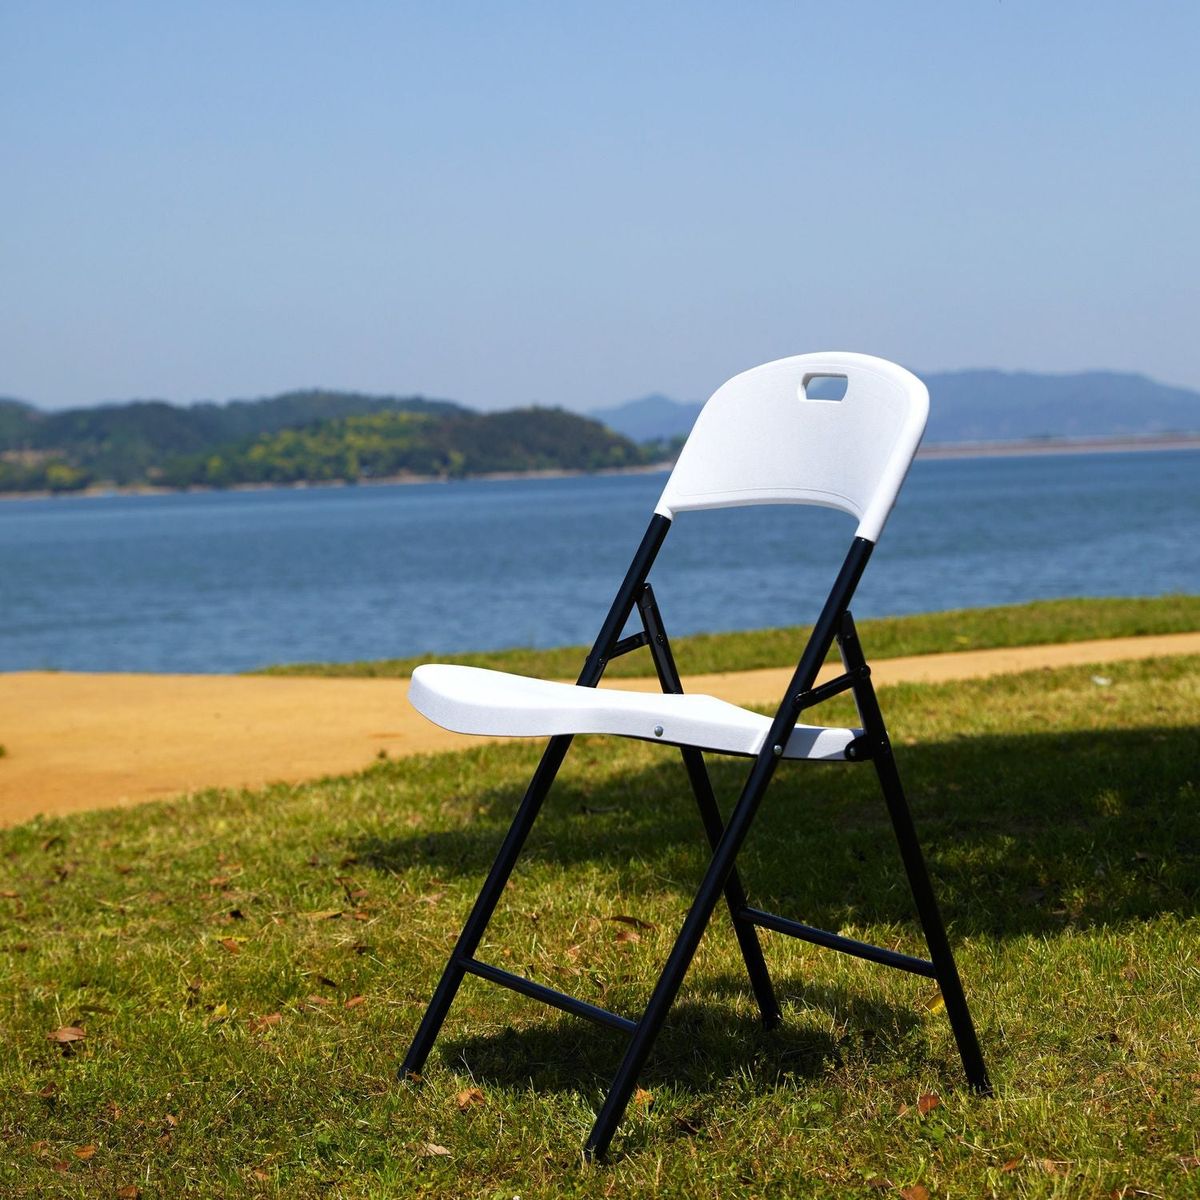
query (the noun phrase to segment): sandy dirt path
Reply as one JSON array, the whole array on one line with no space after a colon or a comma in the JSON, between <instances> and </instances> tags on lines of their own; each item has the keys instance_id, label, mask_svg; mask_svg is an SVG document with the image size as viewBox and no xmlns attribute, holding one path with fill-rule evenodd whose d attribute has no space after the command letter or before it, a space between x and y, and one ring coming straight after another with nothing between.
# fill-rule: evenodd
<instances>
[{"instance_id":1,"label":"sandy dirt path","mask_svg":"<svg viewBox=\"0 0 1200 1200\"><path fill-rule=\"evenodd\" d=\"M257 786L275 780L297 781L362 769L383 752L392 757L459 748L484 740L447 733L424 720L406 703L408 680L54 673L0 673L0 742L7 752L0 759L0 824L15 824L34 816L132 804L212 787ZM1200 654L1200 632L881 660L872 667L876 684L948 681L1036 669L1177 654ZM709 693L738 704L775 704L789 683L790 668L690 677L684 681L688 691ZM611 686L656 690L654 680L621 680Z\"/></svg>"}]
</instances>

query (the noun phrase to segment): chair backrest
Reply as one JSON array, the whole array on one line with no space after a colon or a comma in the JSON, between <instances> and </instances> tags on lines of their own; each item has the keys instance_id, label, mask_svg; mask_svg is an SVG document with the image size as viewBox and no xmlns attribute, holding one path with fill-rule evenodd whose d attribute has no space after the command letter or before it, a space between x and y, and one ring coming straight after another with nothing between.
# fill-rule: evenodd
<instances>
[{"instance_id":1,"label":"chair backrest","mask_svg":"<svg viewBox=\"0 0 1200 1200\"><path fill-rule=\"evenodd\" d=\"M925 430L929 395L923 383L908 371L886 360L843 351L802 355L773 361L735 376L715 392L702 409L655 510L670 519L680 511L768 503L814 504L838 509L859 517L858 536L876 542ZM819 379L845 380L845 392L840 400L809 398L808 391Z\"/></svg>"}]
</instances>

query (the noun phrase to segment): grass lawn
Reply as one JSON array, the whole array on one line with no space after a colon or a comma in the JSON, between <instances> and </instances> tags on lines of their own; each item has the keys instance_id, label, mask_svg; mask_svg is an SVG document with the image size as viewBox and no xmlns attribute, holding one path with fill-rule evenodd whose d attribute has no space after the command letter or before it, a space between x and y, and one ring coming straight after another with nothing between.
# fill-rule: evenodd
<instances>
[{"instance_id":1,"label":"grass lawn","mask_svg":"<svg viewBox=\"0 0 1200 1200\"><path fill-rule=\"evenodd\" d=\"M0 1098L0 1193L6 1197L465 1196L907 1197L1200 1195L1200 657L945 684L888 688L881 695L998 1094L990 1100L969 1093L932 983L766 933L765 949L786 1014L781 1030L760 1031L725 914L710 929L606 1166L585 1165L578 1152L623 1046L620 1037L468 978L419 1086L400 1086L394 1072L539 751L521 743L388 764L353 777L47 820L0 832ZM681 920L706 855L677 754L664 746L579 739L479 956L634 1016ZM924 951L869 766L784 764L739 864L754 904L911 952ZM718 795L735 794L746 764L716 762ZM59 1043L47 1035L73 1027L83 1039ZM843 697L823 717L849 720Z\"/></svg>"},{"instance_id":2,"label":"grass lawn","mask_svg":"<svg viewBox=\"0 0 1200 1200\"><path fill-rule=\"evenodd\" d=\"M859 629L874 659L952 651L1043 644L1200 630L1200 596L1171 595L1151 598L1092 598L1047 600L1021 604L858 621ZM344 663L314 663L273 666L258 673L282 675L381 676L407 677L417 665L429 661L453 662L552 678L576 678L589 648L576 646L543 650L520 649ZM776 667L795 661L811 630L806 625L749 631L670 638L682 671L694 674ZM605 678L654 675L649 656L630 654L610 663Z\"/></svg>"}]
</instances>

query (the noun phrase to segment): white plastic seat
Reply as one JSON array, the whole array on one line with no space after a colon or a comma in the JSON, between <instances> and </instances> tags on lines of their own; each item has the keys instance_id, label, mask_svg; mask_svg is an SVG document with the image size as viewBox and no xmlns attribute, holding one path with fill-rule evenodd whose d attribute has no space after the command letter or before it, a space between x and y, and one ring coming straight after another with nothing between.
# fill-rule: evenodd
<instances>
[{"instance_id":1,"label":"white plastic seat","mask_svg":"<svg viewBox=\"0 0 1200 1200\"><path fill-rule=\"evenodd\" d=\"M771 719L709 695L649 693L606 688L596 689L467 666L428 663L414 670L408 699L426 718L447 729L464 734L518 737L544 737L565 734L605 734L630 737L737 755L757 756L771 727ZM797 724L785 746L782 758L846 762L846 745L863 734L862 730Z\"/></svg>"}]
</instances>

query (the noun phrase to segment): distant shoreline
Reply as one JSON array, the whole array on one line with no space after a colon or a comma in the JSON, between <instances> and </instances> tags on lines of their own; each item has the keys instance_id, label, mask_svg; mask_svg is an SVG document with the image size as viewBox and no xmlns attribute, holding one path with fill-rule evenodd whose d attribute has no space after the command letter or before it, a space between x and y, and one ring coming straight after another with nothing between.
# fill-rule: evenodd
<instances>
[{"instance_id":1,"label":"distant shoreline","mask_svg":"<svg viewBox=\"0 0 1200 1200\"><path fill-rule=\"evenodd\" d=\"M1021 457L1070 454L1121 453L1151 451L1200 449L1200 434L1188 435L1140 437L1094 437L1027 439L1023 440L952 443L941 443L921 447L916 457L924 459L952 459L986 457Z\"/></svg>"},{"instance_id":2,"label":"distant shoreline","mask_svg":"<svg viewBox=\"0 0 1200 1200\"><path fill-rule=\"evenodd\" d=\"M325 489L541 479L553 479L586 476L621 476L666 473L674 464L670 461L629 467L605 468L592 471L558 468L530 471L490 472L455 478L439 475L410 474L350 481L340 480L297 481L289 483L241 483L222 488L199 485L177 488L149 484L129 485L93 485L77 491L0 492L0 501L77 498L92 499L114 496L150 496L199 493ZM916 458L926 460L947 460L996 457L1029 457L1184 450L1200 450L1200 434L1135 438L1078 437L935 444L921 447Z\"/></svg>"},{"instance_id":3,"label":"distant shoreline","mask_svg":"<svg viewBox=\"0 0 1200 1200\"><path fill-rule=\"evenodd\" d=\"M432 484L441 484L532 479L551 479L589 476L605 476L665 473L674 463L664 462L634 466L591 470L555 468L541 470L489 472L459 477L408 474L353 480L303 480L291 482L238 483L223 487L192 485L185 487L170 487L150 484L118 485L95 484L79 490L58 492L38 491L0 493L0 501L76 498L93 499L114 496L154 496L187 494L234 493L285 490L315 490Z\"/></svg>"}]
</instances>

